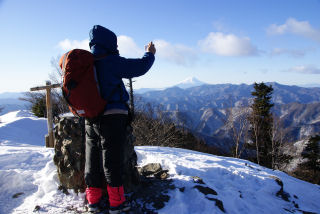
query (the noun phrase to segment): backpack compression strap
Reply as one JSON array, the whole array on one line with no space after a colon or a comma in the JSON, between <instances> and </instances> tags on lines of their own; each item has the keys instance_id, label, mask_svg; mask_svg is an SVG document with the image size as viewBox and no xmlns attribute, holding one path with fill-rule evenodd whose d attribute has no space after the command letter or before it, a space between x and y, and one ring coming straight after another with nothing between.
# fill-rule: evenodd
<instances>
[{"instance_id":1,"label":"backpack compression strap","mask_svg":"<svg viewBox=\"0 0 320 214\"><path fill-rule=\"evenodd\" d=\"M66 74L65 73L66 59L68 55L69 55L71 51L70 51L66 53L65 52L64 57L62 63L62 75Z\"/></svg>"}]
</instances>

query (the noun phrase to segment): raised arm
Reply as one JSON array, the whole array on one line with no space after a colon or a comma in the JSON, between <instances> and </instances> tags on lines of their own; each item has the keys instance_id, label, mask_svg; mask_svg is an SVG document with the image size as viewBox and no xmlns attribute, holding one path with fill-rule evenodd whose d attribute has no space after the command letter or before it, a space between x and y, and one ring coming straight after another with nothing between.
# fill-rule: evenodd
<instances>
[{"instance_id":1,"label":"raised arm","mask_svg":"<svg viewBox=\"0 0 320 214\"><path fill-rule=\"evenodd\" d=\"M151 42L147 45L146 50L147 51L142 58L134 59L129 59L121 57L118 66L118 75L122 78L129 78L138 77L145 74L151 67L152 66L155 59L154 55L156 52L156 50L153 43Z\"/></svg>"}]
</instances>

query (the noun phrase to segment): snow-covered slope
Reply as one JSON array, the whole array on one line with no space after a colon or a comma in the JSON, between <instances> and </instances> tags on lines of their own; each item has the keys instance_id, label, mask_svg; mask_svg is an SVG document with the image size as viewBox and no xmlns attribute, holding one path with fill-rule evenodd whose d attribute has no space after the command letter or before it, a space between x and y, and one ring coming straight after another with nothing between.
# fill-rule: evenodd
<instances>
[{"instance_id":1,"label":"snow-covered slope","mask_svg":"<svg viewBox=\"0 0 320 214\"><path fill-rule=\"evenodd\" d=\"M144 165L148 163L160 163L164 169L168 169L170 176L176 188L167 192L171 197L164 208L157 213L170 214L189 214L201 213L205 214L218 213L242 214L259 213L300 213L307 212L320 213L320 189L318 185L314 185L291 177L281 172L264 168L248 161L232 158L222 157L181 149L157 147L136 147L139 165ZM36 206L40 208L36 213L74 213L83 210L84 194L72 194L66 195L58 190L59 183L57 178L56 169L52 161L54 153L53 149L44 148L43 132L46 128L45 120L36 118L27 112L20 111L7 114L0 117L4 123L0 123L0 214L17 213L32 213ZM193 176L197 176L203 180L196 184Z\"/></svg>"},{"instance_id":2,"label":"snow-covered slope","mask_svg":"<svg viewBox=\"0 0 320 214\"><path fill-rule=\"evenodd\" d=\"M3 115L9 112L20 110L24 110L27 109L28 103L28 102L21 100L18 98L24 97L23 94L23 92L3 92L5 93L0 93L0 110L2 107L2 111L0 111L0 115Z\"/></svg>"},{"instance_id":3,"label":"snow-covered slope","mask_svg":"<svg viewBox=\"0 0 320 214\"><path fill-rule=\"evenodd\" d=\"M25 110L21 110L17 111L11 112L4 115L0 116L0 141L2 144L5 142L33 145L44 145L44 137L47 133L47 123L46 119L42 118L40 119L33 116L29 111Z\"/></svg>"}]
</instances>

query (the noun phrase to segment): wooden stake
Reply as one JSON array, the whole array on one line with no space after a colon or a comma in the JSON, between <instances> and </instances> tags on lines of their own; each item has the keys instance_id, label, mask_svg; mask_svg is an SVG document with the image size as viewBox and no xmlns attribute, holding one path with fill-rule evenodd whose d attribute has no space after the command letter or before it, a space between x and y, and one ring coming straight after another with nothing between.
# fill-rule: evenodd
<instances>
[{"instance_id":1,"label":"wooden stake","mask_svg":"<svg viewBox=\"0 0 320 214\"><path fill-rule=\"evenodd\" d=\"M49 147L54 148L54 143L53 126L53 122L52 109L51 94L51 90L52 88L56 88L62 86L59 84L53 84L52 86L50 81L46 81L46 86L35 87L30 89L30 91L46 90L46 103L47 117L47 121L48 131L49 141L48 145L45 146Z\"/></svg>"},{"instance_id":2,"label":"wooden stake","mask_svg":"<svg viewBox=\"0 0 320 214\"><path fill-rule=\"evenodd\" d=\"M133 90L133 86L132 82L133 82L131 78L129 80L130 94L129 93L130 97L130 110L133 118L134 116L134 111L135 113L134 106L134 99Z\"/></svg>"}]
</instances>

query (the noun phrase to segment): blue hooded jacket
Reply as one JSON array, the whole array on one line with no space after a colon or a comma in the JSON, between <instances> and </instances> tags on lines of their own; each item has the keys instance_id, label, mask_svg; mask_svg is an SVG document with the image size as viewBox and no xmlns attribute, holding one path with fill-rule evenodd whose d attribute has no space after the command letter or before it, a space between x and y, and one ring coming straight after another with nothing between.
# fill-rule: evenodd
<instances>
[{"instance_id":1,"label":"blue hooded jacket","mask_svg":"<svg viewBox=\"0 0 320 214\"><path fill-rule=\"evenodd\" d=\"M155 59L154 54L147 51L142 58L133 59L129 59L119 56L119 52L117 48L117 36L111 31L99 25L95 25L90 31L90 42L89 44L91 51L96 58L107 55L107 56L95 62L96 71L100 89L101 96L106 99L108 103L105 110L114 109L120 109L127 110L126 102L130 99L123 82L122 78L128 78L138 77L145 74L151 67Z\"/></svg>"}]
</instances>

